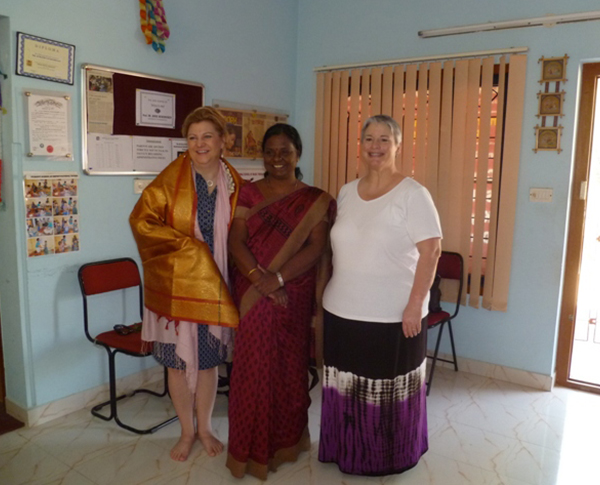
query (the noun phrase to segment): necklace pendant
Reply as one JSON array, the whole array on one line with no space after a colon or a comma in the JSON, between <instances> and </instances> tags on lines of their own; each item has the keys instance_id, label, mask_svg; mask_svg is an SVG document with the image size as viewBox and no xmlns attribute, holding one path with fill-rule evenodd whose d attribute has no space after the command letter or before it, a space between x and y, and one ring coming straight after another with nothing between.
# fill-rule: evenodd
<instances>
[{"instance_id":1,"label":"necklace pendant","mask_svg":"<svg viewBox=\"0 0 600 485\"><path fill-rule=\"evenodd\" d=\"M213 187L214 183L212 180L206 180L207 186L210 187L208 188Z\"/></svg>"}]
</instances>

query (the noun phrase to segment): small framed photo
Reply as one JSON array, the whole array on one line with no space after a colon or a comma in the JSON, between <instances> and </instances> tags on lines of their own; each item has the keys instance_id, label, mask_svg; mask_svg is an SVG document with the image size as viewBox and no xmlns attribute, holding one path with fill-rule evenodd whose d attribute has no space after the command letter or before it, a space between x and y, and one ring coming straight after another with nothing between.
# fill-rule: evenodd
<instances>
[{"instance_id":1,"label":"small framed photo","mask_svg":"<svg viewBox=\"0 0 600 485\"><path fill-rule=\"evenodd\" d=\"M17 51L16 74L40 79L73 85L74 81L75 47L74 45L64 43L27 34L21 32L17 32Z\"/></svg>"},{"instance_id":2,"label":"small framed photo","mask_svg":"<svg viewBox=\"0 0 600 485\"><path fill-rule=\"evenodd\" d=\"M539 101L537 117L544 116L562 116L564 115L563 111L564 91L558 93L538 93L538 99Z\"/></svg>"},{"instance_id":3,"label":"small framed photo","mask_svg":"<svg viewBox=\"0 0 600 485\"><path fill-rule=\"evenodd\" d=\"M569 56L566 55L562 57L546 58L542 57L539 61L542 65L542 69L540 83L549 82L561 82L567 81L566 77L566 64Z\"/></svg>"},{"instance_id":4,"label":"small framed photo","mask_svg":"<svg viewBox=\"0 0 600 485\"><path fill-rule=\"evenodd\" d=\"M534 152L541 151L557 151L558 154L562 151L560 144L562 130L562 126L554 127L545 127L535 126L535 140L536 142Z\"/></svg>"}]
</instances>

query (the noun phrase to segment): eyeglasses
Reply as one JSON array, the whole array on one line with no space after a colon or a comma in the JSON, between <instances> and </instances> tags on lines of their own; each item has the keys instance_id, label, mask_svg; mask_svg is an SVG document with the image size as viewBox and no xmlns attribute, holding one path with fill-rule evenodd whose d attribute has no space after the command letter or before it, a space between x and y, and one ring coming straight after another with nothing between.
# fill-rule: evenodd
<instances>
[{"instance_id":1,"label":"eyeglasses","mask_svg":"<svg viewBox=\"0 0 600 485\"><path fill-rule=\"evenodd\" d=\"M129 325L125 325L119 324L114 326L113 328L116 333L120 335L124 336L128 335L132 333L141 332L141 323L137 323L135 324Z\"/></svg>"}]
</instances>

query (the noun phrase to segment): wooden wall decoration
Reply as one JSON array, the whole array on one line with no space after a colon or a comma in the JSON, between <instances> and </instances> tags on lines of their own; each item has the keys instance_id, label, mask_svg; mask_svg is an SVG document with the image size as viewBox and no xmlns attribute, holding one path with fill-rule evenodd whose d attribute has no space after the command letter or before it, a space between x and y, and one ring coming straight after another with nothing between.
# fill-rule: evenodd
<instances>
[{"instance_id":1,"label":"wooden wall decoration","mask_svg":"<svg viewBox=\"0 0 600 485\"><path fill-rule=\"evenodd\" d=\"M566 66L569 56L565 54L563 57L557 57L547 58L541 57L538 62L541 63L541 77L539 83L543 85L543 91L538 91L538 112L536 116L540 119L540 123L534 127L535 131L535 145L534 152L543 151L555 151L559 154L562 150L560 143L563 128L559 123L559 118L565 115L563 107L566 92L561 89L561 83L566 83Z\"/></svg>"}]
</instances>

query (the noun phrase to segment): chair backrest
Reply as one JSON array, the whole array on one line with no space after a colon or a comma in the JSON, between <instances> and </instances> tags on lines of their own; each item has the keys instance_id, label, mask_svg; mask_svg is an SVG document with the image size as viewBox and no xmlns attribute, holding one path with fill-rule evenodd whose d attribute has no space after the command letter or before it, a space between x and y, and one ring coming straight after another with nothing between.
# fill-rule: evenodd
<instances>
[{"instance_id":1,"label":"chair backrest","mask_svg":"<svg viewBox=\"0 0 600 485\"><path fill-rule=\"evenodd\" d=\"M442 251L438 263L437 272L442 278L447 279L462 280L463 276L463 258L459 253L446 251Z\"/></svg>"},{"instance_id":2,"label":"chair backrest","mask_svg":"<svg viewBox=\"0 0 600 485\"><path fill-rule=\"evenodd\" d=\"M443 279L455 280L459 282L459 285L455 310L452 316L453 319L458 313L460 305L463 286L464 264L461 254L454 252L446 251L442 251L438 262L437 273Z\"/></svg>"},{"instance_id":3,"label":"chair backrest","mask_svg":"<svg viewBox=\"0 0 600 485\"><path fill-rule=\"evenodd\" d=\"M89 332L88 308L87 297L118 290L123 290L134 287L138 287L140 320L142 318L143 308L143 297L141 280L139 270L136 262L130 258L121 258L117 259L107 260L84 264L79 268L78 275L79 283L83 298L84 320L84 328L86 336L90 341L95 342Z\"/></svg>"},{"instance_id":4,"label":"chair backrest","mask_svg":"<svg viewBox=\"0 0 600 485\"><path fill-rule=\"evenodd\" d=\"M81 266L78 273L79 277L79 281L82 293L86 296L98 294L116 290L130 288L141 284L140 274L136 262L130 258L121 258L110 260L88 263Z\"/></svg>"}]
</instances>

